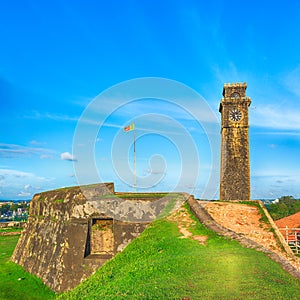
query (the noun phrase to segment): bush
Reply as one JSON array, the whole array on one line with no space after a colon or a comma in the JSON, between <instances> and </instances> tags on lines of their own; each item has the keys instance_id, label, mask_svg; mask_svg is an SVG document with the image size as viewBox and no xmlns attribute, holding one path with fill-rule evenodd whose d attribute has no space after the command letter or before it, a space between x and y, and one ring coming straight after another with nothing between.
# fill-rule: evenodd
<instances>
[{"instance_id":1,"label":"bush","mask_svg":"<svg viewBox=\"0 0 300 300\"><path fill-rule=\"evenodd\" d=\"M296 213L300 211L300 199L296 199L292 196L282 196L277 203L273 203L266 207L274 220L277 220L288 216Z\"/></svg>"}]
</instances>

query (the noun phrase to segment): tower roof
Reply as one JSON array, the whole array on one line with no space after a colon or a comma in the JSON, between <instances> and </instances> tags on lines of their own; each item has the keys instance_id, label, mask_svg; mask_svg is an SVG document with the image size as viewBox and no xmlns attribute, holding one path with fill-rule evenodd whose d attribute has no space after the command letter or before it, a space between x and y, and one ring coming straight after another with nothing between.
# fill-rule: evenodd
<instances>
[{"instance_id":1,"label":"tower roof","mask_svg":"<svg viewBox=\"0 0 300 300\"><path fill-rule=\"evenodd\" d=\"M243 90L245 93L245 91L247 87L247 83L243 82L245 83L225 83L223 89L223 93L222 93L224 97L233 92L239 90Z\"/></svg>"}]
</instances>

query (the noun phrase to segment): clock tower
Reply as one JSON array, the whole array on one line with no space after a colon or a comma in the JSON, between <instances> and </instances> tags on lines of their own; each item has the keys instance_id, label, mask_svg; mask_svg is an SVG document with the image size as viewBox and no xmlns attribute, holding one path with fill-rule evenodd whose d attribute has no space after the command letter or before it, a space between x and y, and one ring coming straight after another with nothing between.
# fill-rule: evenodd
<instances>
[{"instance_id":1,"label":"clock tower","mask_svg":"<svg viewBox=\"0 0 300 300\"><path fill-rule=\"evenodd\" d=\"M223 97L221 100L219 111L222 119L221 124L221 159L220 182L220 200L250 200L250 168L249 145L249 141L248 132L249 128L248 119L248 108L251 103L250 97L246 97L246 93L247 83L234 83L232 84L224 84L223 93Z\"/></svg>"}]
</instances>

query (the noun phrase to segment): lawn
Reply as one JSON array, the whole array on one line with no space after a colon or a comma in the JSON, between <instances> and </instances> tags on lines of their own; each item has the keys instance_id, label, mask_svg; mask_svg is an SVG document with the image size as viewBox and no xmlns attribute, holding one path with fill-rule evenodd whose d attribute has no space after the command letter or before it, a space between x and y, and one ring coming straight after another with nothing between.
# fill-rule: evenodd
<instances>
[{"instance_id":1,"label":"lawn","mask_svg":"<svg viewBox=\"0 0 300 300\"><path fill-rule=\"evenodd\" d=\"M55 298L55 293L48 288L43 284L41 280L32 275L27 272L25 272L23 268L9 261L15 247L19 238L19 235L15 235L11 236L0 236L0 300L17 300L22 299L26 300L53 299Z\"/></svg>"},{"instance_id":2,"label":"lawn","mask_svg":"<svg viewBox=\"0 0 300 300\"><path fill-rule=\"evenodd\" d=\"M107 263L92 276L70 292L57 295L43 285L39 279L27 273L20 267L10 262L9 259L18 240L18 236L0 236L0 299L77 299L197 299L299 299L300 291L300 281L283 271L279 264L274 262L262 253L252 249L246 249L236 242L221 237L206 228L194 219L190 229L194 234L208 236L205 246L192 239L182 239L176 224L164 218L155 221L136 239L112 260Z\"/></svg>"},{"instance_id":3,"label":"lawn","mask_svg":"<svg viewBox=\"0 0 300 300\"><path fill-rule=\"evenodd\" d=\"M223 238L208 230L197 221L191 230L196 234L208 236L207 245L202 245L192 239L181 239L177 226L164 218L155 222L138 238L113 260L107 263L90 278L70 292L60 295L58 299L192 299L299 299L300 289L300 281L296 279L281 269L280 265L274 262L262 253L249 249L244 248L236 242Z\"/></svg>"}]
</instances>

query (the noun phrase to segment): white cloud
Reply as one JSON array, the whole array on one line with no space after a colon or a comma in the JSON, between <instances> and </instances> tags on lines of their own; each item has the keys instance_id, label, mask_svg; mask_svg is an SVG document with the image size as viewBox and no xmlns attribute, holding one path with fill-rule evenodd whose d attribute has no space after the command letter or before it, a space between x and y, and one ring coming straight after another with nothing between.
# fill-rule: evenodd
<instances>
[{"instance_id":1,"label":"white cloud","mask_svg":"<svg viewBox=\"0 0 300 300\"><path fill-rule=\"evenodd\" d=\"M297 198L300 197L299 190L300 178L299 174L295 171L277 170L269 170L267 171L263 170L255 173L257 174L252 174L251 180L252 192L252 198L276 198L280 197L284 195L292 195Z\"/></svg>"},{"instance_id":2,"label":"white cloud","mask_svg":"<svg viewBox=\"0 0 300 300\"><path fill-rule=\"evenodd\" d=\"M32 188L33 187L29 184L27 184L24 186L24 190L28 190Z\"/></svg>"},{"instance_id":3,"label":"white cloud","mask_svg":"<svg viewBox=\"0 0 300 300\"><path fill-rule=\"evenodd\" d=\"M244 76L238 72L237 68L234 63L230 61L226 67L227 68L224 68L218 65L213 66L212 68L215 76L218 81L222 83L233 82L237 81L236 80L236 78L244 78Z\"/></svg>"},{"instance_id":4,"label":"white cloud","mask_svg":"<svg viewBox=\"0 0 300 300\"><path fill-rule=\"evenodd\" d=\"M44 144L44 143L36 141L37 140L33 140L29 142L29 144L34 145L40 145Z\"/></svg>"},{"instance_id":5,"label":"white cloud","mask_svg":"<svg viewBox=\"0 0 300 300\"><path fill-rule=\"evenodd\" d=\"M52 155L44 154L40 156L40 159L53 159L53 156Z\"/></svg>"},{"instance_id":6,"label":"white cloud","mask_svg":"<svg viewBox=\"0 0 300 300\"><path fill-rule=\"evenodd\" d=\"M27 197L31 195L32 194L28 192L24 192L22 191L18 194L17 195L17 196L22 197Z\"/></svg>"},{"instance_id":7,"label":"white cloud","mask_svg":"<svg viewBox=\"0 0 300 300\"><path fill-rule=\"evenodd\" d=\"M267 177L271 178L276 177L282 177L280 178L286 177L284 178L293 177L297 177L300 181L300 176L298 170L289 169L273 168L274 169L268 168L269 169L264 168L266 169L256 169L252 171L251 176L256 177Z\"/></svg>"},{"instance_id":8,"label":"white cloud","mask_svg":"<svg viewBox=\"0 0 300 300\"><path fill-rule=\"evenodd\" d=\"M27 182L33 182L31 181L38 182L49 182L54 180L56 178L48 178L37 176L35 174L18 170L10 169L0 169L0 180L6 182L10 184L13 184L17 182L23 182L22 186L25 188L27 187L28 188L33 187Z\"/></svg>"},{"instance_id":9,"label":"white cloud","mask_svg":"<svg viewBox=\"0 0 300 300\"><path fill-rule=\"evenodd\" d=\"M34 175L33 173L25 172L17 170L9 169L0 169L0 176L2 176L2 179L9 177L22 178L30 178L34 177Z\"/></svg>"},{"instance_id":10,"label":"white cloud","mask_svg":"<svg viewBox=\"0 0 300 300\"><path fill-rule=\"evenodd\" d=\"M278 148L277 147L277 145L275 144L269 144L268 147L272 149Z\"/></svg>"},{"instance_id":11,"label":"white cloud","mask_svg":"<svg viewBox=\"0 0 300 300\"><path fill-rule=\"evenodd\" d=\"M10 144L0 143L0 157L9 158L24 157L29 157L35 155L50 155L50 153L54 153L54 151L49 149L43 148L38 148L22 146L23 145Z\"/></svg>"},{"instance_id":12,"label":"white cloud","mask_svg":"<svg viewBox=\"0 0 300 300\"><path fill-rule=\"evenodd\" d=\"M75 161L77 160L73 155L68 152L63 152L65 153L61 153L61 159L64 160L71 161Z\"/></svg>"},{"instance_id":13,"label":"white cloud","mask_svg":"<svg viewBox=\"0 0 300 300\"><path fill-rule=\"evenodd\" d=\"M5 197L10 197L15 200L18 197L26 197L30 198L33 192L42 190L46 190L52 187L54 182L54 178L47 178L38 176L33 173L10 169L0 169L0 188L5 189Z\"/></svg>"},{"instance_id":14,"label":"white cloud","mask_svg":"<svg viewBox=\"0 0 300 300\"><path fill-rule=\"evenodd\" d=\"M299 119L300 110L296 107L293 109L280 107L276 107L271 105L259 107L258 108L250 112L250 125L260 127L276 129L281 130L300 130L300 117Z\"/></svg>"},{"instance_id":15,"label":"white cloud","mask_svg":"<svg viewBox=\"0 0 300 300\"><path fill-rule=\"evenodd\" d=\"M279 79L279 84L271 86L267 90L263 89L265 92L252 102L257 106L250 106L250 125L282 131L287 131L283 134L299 134L300 126L300 104L299 106L300 98L300 64L288 74Z\"/></svg>"},{"instance_id":16,"label":"white cloud","mask_svg":"<svg viewBox=\"0 0 300 300\"><path fill-rule=\"evenodd\" d=\"M77 122L79 118L76 116L71 116L59 114L47 113L41 113L37 111L33 111L30 115L25 115L24 118L33 119L48 119L56 121L66 121Z\"/></svg>"}]
</instances>

